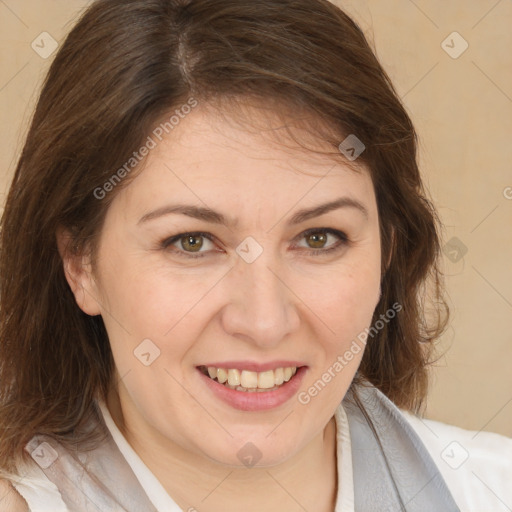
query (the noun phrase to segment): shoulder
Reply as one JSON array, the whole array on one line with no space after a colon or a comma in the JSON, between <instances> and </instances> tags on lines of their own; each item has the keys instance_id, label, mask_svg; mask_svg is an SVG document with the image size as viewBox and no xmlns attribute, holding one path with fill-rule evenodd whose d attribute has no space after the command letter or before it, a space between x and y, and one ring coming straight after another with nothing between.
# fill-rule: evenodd
<instances>
[{"instance_id":1,"label":"shoulder","mask_svg":"<svg viewBox=\"0 0 512 512\"><path fill-rule=\"evenodd\" d=\"M402 414L420 437L447 484L462 512L470 512L484 510L510 512L512 504L512 442L512 438L486 431L472 431L433 420L425 419L402 410Z\"/></svg>"},{"instance_id":2,"label":"shoulder","mask_svg":"<svg viewBox=\"0 0 512 512\"><path fill-rule=\"evenodd\" d=\"M17 474L7 475L7 480L1 480L0 495L0 512L69 512L69 511L62 499L60 492L53 482L49 480L41 469L35 464L26 463L18 466ZM4 495L12 501L5 502L1 498Z\"/></svg>"},{"instance_id":3,"label":"shoulder","mask_svg":"<svg viewBox=\"0 0 512 512\"><path fill-rule=\"evenodd\" d=\"M0 512L30 512L27 503L23 498L16 490L10 482L4 479L0 479Z\"/></svg>"}]
</instances>

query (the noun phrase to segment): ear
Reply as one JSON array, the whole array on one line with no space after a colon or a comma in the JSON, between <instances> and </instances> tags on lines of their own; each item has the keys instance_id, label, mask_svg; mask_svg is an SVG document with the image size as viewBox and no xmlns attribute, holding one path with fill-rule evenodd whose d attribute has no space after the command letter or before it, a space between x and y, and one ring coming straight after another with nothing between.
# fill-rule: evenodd
<instances>
[{"instance_id":1,"label":"ear","mask_svg":"<svg viewBox=\"0 0 512 512\"><path fill-rule=\"evenodd\" d=\"M60 227L56 234L58 250L62 260L64 273L67 281L75 297L76 302L82 311L91 316L99 315L101 312L100 307L95 298L98 296L98 289L92 273L92 268L88 254L78 252L74 246L73 238L70 232Z\"/></svg>"}]
</instances>

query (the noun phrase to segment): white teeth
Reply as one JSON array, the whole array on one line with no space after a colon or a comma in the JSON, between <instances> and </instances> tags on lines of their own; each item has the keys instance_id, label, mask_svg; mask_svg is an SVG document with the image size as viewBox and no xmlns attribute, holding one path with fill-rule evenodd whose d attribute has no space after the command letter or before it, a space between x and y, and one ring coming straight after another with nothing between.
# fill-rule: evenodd
<instances>
[{"instance_id":1,"label":"white teeth","mask_svg":"<svg viewBox=\"0 0 512 512\"><path fill-rule=\"evenodd\" d=\"M274 371L272 370L268 370L270 371L260 372L258 375L258 387L263 389L267 389L271 388L275 386Z\"/></svg>"},{"instance_id":2,"label":"white teeth","mask_svg":"<svg viewBox=\"0 0 512 512\"><path fill-rule=\"evenodd\" d=\"M241 385L245 388L257 388L258 386L258 373L256 372L244 370L241 373Z\"/></svg>"},{"instance_id":3,"label":"white teeth","mask_svg":"<svg viewBox=\"0 0 512 512\"><path fill-rule=\"evenodd\" d=\"M235 369L229 369L228 372L228 382L230 386L239 386L240 384L240 374L239 370Z\"/></svg>"},{"instance_id":4,"label":"white teeth","mask_svg":"<svg viewBox=\"0 0 512 512\"><path fill-rule=\"evenodd\" d=\"M220 383L231 389L235 389L239 391L258 392L273 390L287 382L297 373L297 367L276 368L275 370L269 370L262 372L257 372L246 370L230 369L218 368L210 366L205 369L210 378L215 379Z\"/></svg>"},{"instance_id":5,"label":"white teeth","mask_svg":"<svg viewBox=\"0 0 512 512\"><path fill-rule=\"evenodd\" d=\"M217 379L219 382L220 383L224 383L228 380L228 376L227 371L221 368L218 368L217 371Z\"/></svg>"}]
</instances>

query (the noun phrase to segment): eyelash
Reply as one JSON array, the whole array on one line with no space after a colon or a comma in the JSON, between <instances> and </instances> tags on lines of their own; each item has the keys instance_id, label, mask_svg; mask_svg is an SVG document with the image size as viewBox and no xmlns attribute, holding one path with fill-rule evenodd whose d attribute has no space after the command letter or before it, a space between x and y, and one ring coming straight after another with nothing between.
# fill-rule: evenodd
<instances>
[{"instance_id":1,"label":"eyelash","mask_svg":"<svg viewBox=\"0 0 512 512\"><path fill-rule=\"evenodd\" d=\"M304 238L312 234L319 233L335 235L340 239L340 242L326 249L305 249L309 256L322 256L341 249L349 243L349 240L346 234L338 230L330 228L313 228L307 230L300 234L298 238ZM167 249L179 240L188 236L201 236L209 240L213 243L214 242L214 238L211 234L203 232L186 232L173 236L162 241L160 245L162 249ZM194 259L204 257L207 252L194 254L183 250L176 249L174 252L180 256Z\"/></svg>"}]
</instances>

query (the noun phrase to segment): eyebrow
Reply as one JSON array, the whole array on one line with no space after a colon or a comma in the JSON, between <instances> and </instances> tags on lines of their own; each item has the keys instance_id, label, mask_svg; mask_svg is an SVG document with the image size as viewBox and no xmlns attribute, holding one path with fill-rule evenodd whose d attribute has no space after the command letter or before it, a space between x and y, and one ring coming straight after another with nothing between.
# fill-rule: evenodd
<instances>
[{"instance_id":1,"label":"eyebrow","mask_svg":"<svg viewBox=\"0 0 512 512\"><path fill-rule=\"evenodd\" d=\"M159 208L144 215L140 218L137 224L140 224L164 216L172 214L180 214L203 221L211 223L234 227L238 224L238 220L227 217L221 213L209 208L190 205L177 204L175 205L169 205ZM343 197L333 201L310 208L300 210L295 213L288 222L289 225L295 225L337 209L344 208L352 208L357 210L363 214L367 220L369 216L368 210L364 204L353 198L347 197Z\"/></svg>"}]
</instances>

